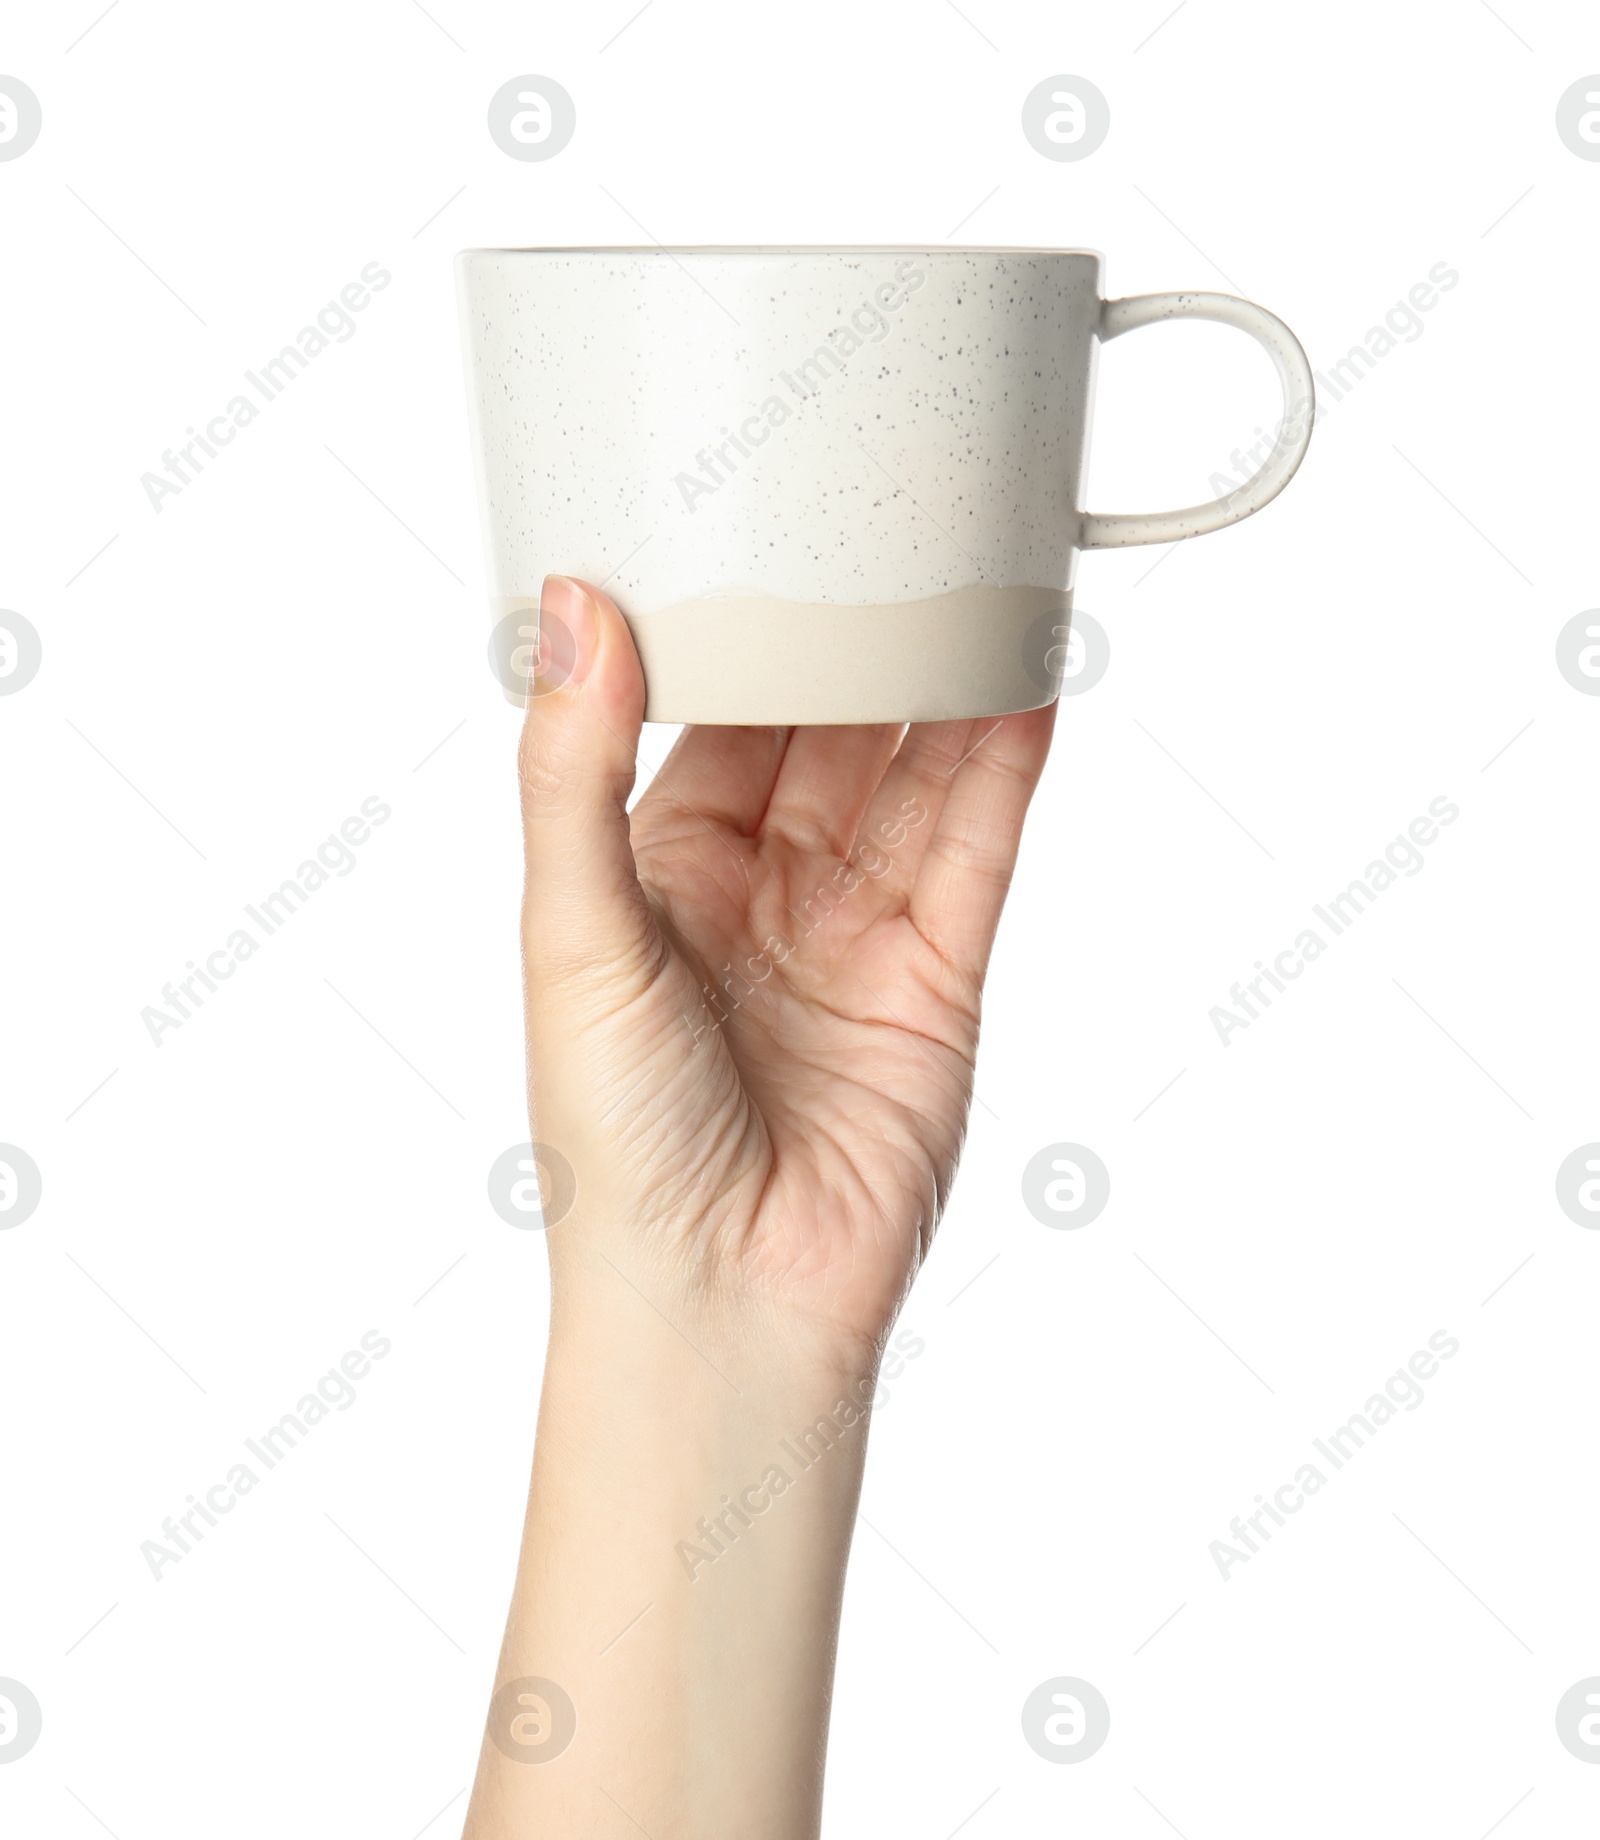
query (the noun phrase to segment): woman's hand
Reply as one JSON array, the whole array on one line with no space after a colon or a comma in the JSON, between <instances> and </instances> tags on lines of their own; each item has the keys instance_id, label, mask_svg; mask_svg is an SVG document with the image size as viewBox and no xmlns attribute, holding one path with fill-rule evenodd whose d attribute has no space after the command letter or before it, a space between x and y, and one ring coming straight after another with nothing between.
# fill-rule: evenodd
<instances>
[{"instance_id":1,"label":"woman's hand","mask_svg":"<svg viewBox=\"0 0 1600 1840\"><path fill-rule=\"evenodd\" d=\"M515 1589L466 1834L473 1840L528 1840L549 1835L808 1840L818 1831L835 1640L881 1343L930 1239L953 1173L971 1091L981 983L1029 799L1047 751L1052 712L900 728L689 729L629 819L645 687L627 627L609 599L577 583L552 578L541 606L541 671L530 698L520 755L527 866L523 922L531 1118L542 1152L552 1273L551 1322L532 1486Z\"/></svg>"},{"instance_id":2,"label":"woman's hand","mask_svg":"<svg viewBox=\"0 0 1600 1840\"><path fill-rule=\"evenodd\" d=\"M628 819L645 690L627 626L604 594L552 577L542 600L544 671L535 681L520 756L528 869L523 930L534 1132L575 1170L577 1204L551 1237L558 1287L601 1252L660 1305L797 1334L849 1361L870 1363L925 1253L953 1176L971 1094L982 980L1017 850L1022 819L1048 749L1054 711L901 727L688 728Z\"/></svg>"}]
</instances>

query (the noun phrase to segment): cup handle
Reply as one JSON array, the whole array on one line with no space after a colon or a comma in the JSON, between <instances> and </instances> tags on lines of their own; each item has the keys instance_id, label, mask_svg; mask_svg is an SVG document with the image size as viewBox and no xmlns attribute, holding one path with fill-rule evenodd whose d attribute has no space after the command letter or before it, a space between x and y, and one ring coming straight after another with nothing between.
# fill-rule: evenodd
<instances>
[{"instance_id":1,"label":"cup handle","mask_svg":"<svg viewBox=\"0 0 1600 1840\"><path fill-rule=\"evenodd\" d=\"M1177 511L1147 514L1081 514L1079 546L1082 550L1170 542L1209 533L1250 516L1276 497L1297 470L1308 448L1315 412L1313 374L1304 350L1286 324L1259 306L1228 294L1171 292L1102 301L1098 336L1102 344L1128 331L1165 319L1188 317L1228 324L1252 335L1274 360L1283 394L1283 416L1274 445L1259 469L1227 496Z\"/></svg>"}]
</instances>

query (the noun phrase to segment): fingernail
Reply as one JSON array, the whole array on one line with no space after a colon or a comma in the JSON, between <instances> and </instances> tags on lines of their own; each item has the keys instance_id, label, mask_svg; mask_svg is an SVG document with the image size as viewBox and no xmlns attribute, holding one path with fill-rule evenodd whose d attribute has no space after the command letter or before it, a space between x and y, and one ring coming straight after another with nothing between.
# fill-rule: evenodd
<instances>
[{"instance_id":1,"label":"fingernail","mask_svg":"<svg viewBox=\"0 0 1600 1840\"><path fill-rule=\"evenodd\" d=\"M530 686L530 698L553 694L568 685L581 685L590 670L597 649L598 633L597 607L587 586L567 576L549 575L543 582L540 601L538 661Z\"/></svg>"}]
</instances>

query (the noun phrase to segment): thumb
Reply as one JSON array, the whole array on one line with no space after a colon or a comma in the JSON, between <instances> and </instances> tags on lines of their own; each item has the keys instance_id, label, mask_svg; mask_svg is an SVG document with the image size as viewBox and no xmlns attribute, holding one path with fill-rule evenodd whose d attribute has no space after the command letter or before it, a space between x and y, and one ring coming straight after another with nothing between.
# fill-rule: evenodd
<instances>
[{"instance_id":1,"label":"thumb","mask_svg":"<svg viewBox=\"0 0 1600 1840\"><path fill-rule=\"evenodd\" d=\"M655 924L636 876L626 803L633 786L645 698L643 674L630 632L614 603L598 590L569 577L549 576L542 586L537 667L530 684L518 757L526 867L523 913L523 950L530 997L598 978L609 985L648 977L661 950Z\"/></svg>"}]
</instances>

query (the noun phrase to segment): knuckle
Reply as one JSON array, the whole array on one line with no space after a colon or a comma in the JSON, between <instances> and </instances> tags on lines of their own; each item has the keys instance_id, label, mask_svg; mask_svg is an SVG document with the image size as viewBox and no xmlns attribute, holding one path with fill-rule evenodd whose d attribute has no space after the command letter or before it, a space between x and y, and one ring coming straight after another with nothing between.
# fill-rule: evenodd
<instances>
[{"instance_id":1,"label":"knuckle","mask_svg":"<svg viewBox=\"0 0 1600 1840\"><path fill-rule=\"evenodd\" d=\"M559 747L553 745L546 725L530 722L524 728L519 743L517 758L518 780L524 804L531 808L550 805L556 802L570 781Z\"/></svg>"},{"instance_id":2,"label":"knuckle","mask_svg":"<svg viewBox=\"0 0 1600 1840\"><path fill-rule=\"evenodd\" d=\"M975 827L969 829L945 829L930 843L929 854L966 877L1002 892L1008 887L1011 877L1011 865L992 839Z\"/></svg>"}]
</instances>

